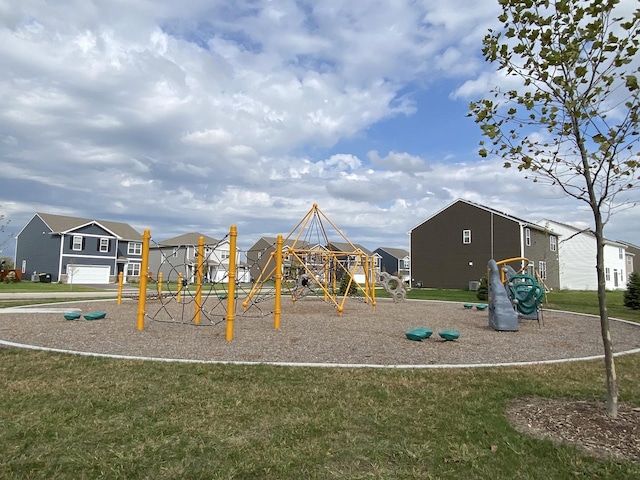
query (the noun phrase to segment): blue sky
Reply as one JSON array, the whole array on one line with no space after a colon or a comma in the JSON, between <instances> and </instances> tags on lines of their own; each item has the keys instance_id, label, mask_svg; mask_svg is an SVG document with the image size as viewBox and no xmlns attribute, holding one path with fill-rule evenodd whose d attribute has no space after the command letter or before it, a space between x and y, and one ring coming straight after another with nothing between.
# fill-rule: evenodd
<instances>
[{"instance_id":1,"label":"blue sky","mask_svg":"<svg viewBox=\"0 0 640 480\"><path fill-rule=\"evenodd\" d=\"M354 242L368 247L410 247L407 231L456 199L465 198L531 221L550 218L584 228L593 224L587 207L551 188L528 181L498 158L481 159L477 154L480 130L466 115L470 101L489 96L489 90L506 80L481 58L482 37L497 24L498 4L492 0L470 3L466 0L287 1L248 0L240 1L185 0L181 2L32 0L17 2L0 1L0 172L0 210L10 221L0 239L5 255L13 256L14 242L6 236L16 233L37 212L127 222L140 231L149 228L155 241L195 231L221 239L233 223L238 227L240 245L247 248L261 236L287 235L315 203ZM629 208L612 217L605 231L607 237L640 244L640 212ZM633 0L623 0L626 9L633 8Z\"/></svg>"}]
</instances>

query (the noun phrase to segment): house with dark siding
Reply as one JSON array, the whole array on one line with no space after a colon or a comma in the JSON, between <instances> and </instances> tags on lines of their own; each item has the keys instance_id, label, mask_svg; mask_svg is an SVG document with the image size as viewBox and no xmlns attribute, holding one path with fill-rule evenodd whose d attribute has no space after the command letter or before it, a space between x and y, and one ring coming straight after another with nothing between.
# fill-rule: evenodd
<instances>
[{"instance_id":1,"label":"house with dark siding","mask_svg":"<svg viewBox=\"0 0 640 480\"><path fill-rule=\"evenodd\" d=\"M555 233L536 224L479 204L462 199L458 199L411 229L410 234L411 285L433 288L466 289L486 275L488 261L492 259L499 261L523 256L529 260L527 272L538 276L548 288L559 289L558 237Z\"/></svg>"},{"instance_id":2,"label":"house with dark siding","mask_svg":"<svg viewBox=\"0 0 640 480\"><path fill-rule=\"evenodd\" d=\"M21 270L23 279L28 280L44 274L53 282L96 284L104 284L117 281L118 274L123 272L126 277L139 278L142 255L142 235L126 223L40 213L36 213L20 231L16 237L16 268Z\"/></svg>"},{"instance_id":3,"label":"house with dark siding","mask_svg":"<svg viewBox=\"0 0 640 480\"><path fill-rule=\"evenodd\" d=\"M380 247L374 250L374 254L380 256L380 271L395 275L403 281L409 281L411 277L410 272L410 256L409 252L403 249L386 247Z\"/></svg>"}]
</instances>

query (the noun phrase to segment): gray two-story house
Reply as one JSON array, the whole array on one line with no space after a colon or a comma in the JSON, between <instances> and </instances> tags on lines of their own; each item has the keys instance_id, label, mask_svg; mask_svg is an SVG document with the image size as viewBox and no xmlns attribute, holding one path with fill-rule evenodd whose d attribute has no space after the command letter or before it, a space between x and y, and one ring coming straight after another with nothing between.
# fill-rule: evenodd
<instances>
[{"instance_id":1,"label":"gray two-story house","mask_svg":"<svg viewBox=\"0 0 640 480\"><path fill-rule=\"evenodd\" d=\"M123 272L127 279L135 279L139 278L142 255L142 235L126 223L115 222L42 213L36 213L20 231L16 237L16 268L21 270L23 279L39 279L40 274L44 274L49 281L77 284L105 284L117 281L118 274Z\"/></svg>"},{"instance_id":2,"label":"gray two-story house","mask_svg":"<svg viewBox=\"0 0 640 480\"><path fill-rule=\"evenodd\" d=\"M410 230L412 286L455 289L466 289L486 275L488 261L492 259L499 261L517 257L528 258L527 273L534 274L549 288L559 289L558 236L553 232L535 223L526 221L491 208L462 199L458 199Z\"/></svg>"}]
</instances>

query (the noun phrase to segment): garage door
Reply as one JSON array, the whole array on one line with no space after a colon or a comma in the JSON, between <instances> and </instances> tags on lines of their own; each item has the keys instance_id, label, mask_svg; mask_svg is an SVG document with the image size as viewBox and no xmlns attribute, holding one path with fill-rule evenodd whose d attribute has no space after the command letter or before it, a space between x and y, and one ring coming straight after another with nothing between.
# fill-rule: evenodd
<instances>
[{"instance_id":1,"label":"garage door","mask_svg":"<svg viewBox=\"0 0 640 480\"><path fill-rule=\"evenodd\" d=\"M67 265L67 283L80 284L108 284L109 282L110 266L77 265Z\"/></svg>"}]
</instances>

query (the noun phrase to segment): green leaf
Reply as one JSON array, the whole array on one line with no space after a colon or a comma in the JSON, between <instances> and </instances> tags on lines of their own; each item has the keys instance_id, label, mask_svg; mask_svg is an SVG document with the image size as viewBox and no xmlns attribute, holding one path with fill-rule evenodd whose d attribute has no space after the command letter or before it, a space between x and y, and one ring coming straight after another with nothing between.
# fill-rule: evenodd
<instances>
[{"instance_id":1,"label":"green leaf","mask_svg":"<svg viewBox=\"0 0 640 480\"><path fill-rule=\"evenodd\" d=\"M628 89L632 91L638 89L638 83L637 79L635 75L627 75L625 81L625 83Z\"/></svg>"}]
</instances>

